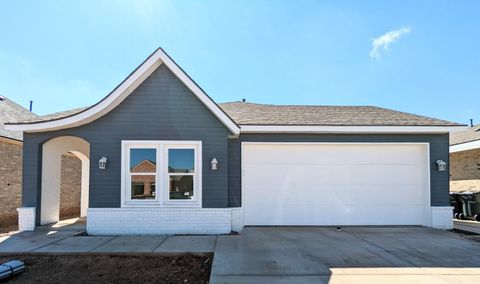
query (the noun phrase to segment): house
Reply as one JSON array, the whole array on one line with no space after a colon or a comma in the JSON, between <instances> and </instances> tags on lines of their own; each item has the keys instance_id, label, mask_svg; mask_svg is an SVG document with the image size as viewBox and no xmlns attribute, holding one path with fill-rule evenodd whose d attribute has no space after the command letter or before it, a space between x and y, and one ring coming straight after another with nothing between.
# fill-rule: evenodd
<instances>
[{"instance_id":1,"label":"house","mask_svg":"<svg viewBox=\"0 0 480 284\"><path fill-rule=\"evenodd\" d=\"M0 179L0 227L17 224L17 208L21 206L22 180L22 152L23 136L21 131L12 131L5 129L4 123L11 120L15 120L36 119L38 116L9 99L3 96L0 96ZM67 216L78 215L79 211L80 201L79 197L80 191L79 167L80 161L68 153L62 156L61 188L60 213L62 217Z\"/></svg>"},{"instance_id":2,"label":"house","mask_svg":"<svg viewBox=\"0 0 480 284\"><path fill-rule=\"evenodd\" d=\"M451 174L450 183L450 190L453 192L480 191L480 125L473 125L465 131L453 133L450 137L450 176Z\"/></svg>"},{"instance_id":3,"label":"house","mask_svg":"<svg viewBox=\"0 0 480 284\"><path fill-rule=\"evenodd\" d=\"M265 105L246 102L216 103L161 49L157 49L115 89L98 103L87 108L9 123L7 129L24 132L24 156L23 193L19 219L22 230L33 230L35 225L58 221L58 196L59 188L58 167L60 154L69 151L82 158L82 191L90 197L81 204L87 207L87 233L94 235L137 234L218 234L241 230L244 225L419 225L441 228L452 228L452 209L449 202L449 172L445 165L449 157L449 132L465 129L462 124L371 106L323 106ZM155 170L131 171L145 159L156 165ZM143 184L143 192L156 194L137 194L138 180Z\"/></svg>"}]
</instances>

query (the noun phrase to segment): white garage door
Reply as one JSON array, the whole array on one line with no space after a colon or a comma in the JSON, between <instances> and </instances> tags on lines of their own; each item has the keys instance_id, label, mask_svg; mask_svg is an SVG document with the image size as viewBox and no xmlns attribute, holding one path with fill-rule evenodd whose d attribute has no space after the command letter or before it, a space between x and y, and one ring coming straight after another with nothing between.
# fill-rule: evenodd
<instances>
[{"instance_id":1,"label":"white garage door","mask_svg":"<svg viewBox=\"0 0 480 284\"><path fill-rule=\"evenodd\" d=\"M426 144L288 144L276 143L270 144L242 143L242 196L246 225L428 225L429 213L428 151Z\"/></svg>"}]
</instances>

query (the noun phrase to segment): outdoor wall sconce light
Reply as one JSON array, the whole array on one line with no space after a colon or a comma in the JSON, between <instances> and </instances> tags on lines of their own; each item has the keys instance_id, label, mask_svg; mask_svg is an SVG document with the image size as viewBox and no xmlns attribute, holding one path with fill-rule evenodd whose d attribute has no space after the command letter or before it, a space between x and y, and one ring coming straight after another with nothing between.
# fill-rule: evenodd
<instances>
[{"instance_id":1,"label":"outdoor wall sconce light","mask_svg":"<svg viewBox=\"0 0 480 284\"><path fill-rule=\"evenodd\" d=\"M106 157L102 157L99 161L99 169L105 170L106 168L107 163L107 159Z\"/></svg>"},{"instance_id":2,"label":"outdoor wall sconce light","mask_svg":"<svg viewBox=\"0 0 480 284\"><path fill-rule=\"evenodd\" d=\"M217 170L218 168L218 162L216 158L213 158L211 161L211 170Z\"/></svg>"},{"instance_id":3,"label":"outdoor wall sconce light","mask_svg":"<svg viewBox=\"0 0 480 284\"><path fill-rule=\"evenodd\" d=\"M436 161L437 165L438 171L445 171L447 167L447 163L442 160L438 160Z\"/></svg>"}]
</instances>

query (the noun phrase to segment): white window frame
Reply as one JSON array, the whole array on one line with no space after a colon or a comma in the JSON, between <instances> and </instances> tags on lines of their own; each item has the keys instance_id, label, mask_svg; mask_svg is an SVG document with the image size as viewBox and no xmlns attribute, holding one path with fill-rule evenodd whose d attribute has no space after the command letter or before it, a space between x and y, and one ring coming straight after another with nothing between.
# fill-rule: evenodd
<instances>
[{"instance_id":1,"label":"white window frame","mask_svg":"<svg viewBox=\"0 0 480 284\"><path fill-rule=\"evenodd\" d=\"M179 141L157 140L122 140L121 143L121 207L157 207L161 206L170 207L202 207L202 141ZM155 199L131 199L130 176L129 170L130 158L130 149L152 149L156 149L156 160L157 164L155 184ZM194 171L193 175L194 191L194 198L189 200L169 200L169 175L174 175L176 174L183 175L183 173L168 173L168 149L194 149Z\"/></svg>"}]
</instances>

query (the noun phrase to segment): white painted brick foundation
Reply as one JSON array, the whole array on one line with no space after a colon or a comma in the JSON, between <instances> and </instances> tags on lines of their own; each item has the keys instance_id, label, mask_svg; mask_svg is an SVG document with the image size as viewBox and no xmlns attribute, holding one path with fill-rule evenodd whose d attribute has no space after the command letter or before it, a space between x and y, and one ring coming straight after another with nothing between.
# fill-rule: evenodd
<instances>
[{"instance_id":1,"label":"white painted brick foundation","mask_svg":"<svg viewBox=\"0 0 480 284\"><path fill-rule=\"evenodd\" d=\"M442 229L446 230L453 229L453 207L448 206L440 207L435 207L431 207L432 212L431 217L432 215L432 227L435 228Z\"/></svg>"},{"instance_id":2,"label":"white painted brick foundation","mask_svg":"<svg viewBox=\"0 0 480 284\"><path fill-rule=\"evenodd\" d=\"M237 208L231 208L231 230L236 232L240 232L243 229L244 225L244 213L243 208L239 207Z\"/></svg>"},{"instance_id":3,"label":"white painted brick foundation","mask_svg":"<svg viewBox=\"0 0 480 284\"><path fill-rule=\"evenodd\" d=\"M172 234L227 234L233 231L240 232L244 226L244 211L242 207L234 208L162 208L136 207L134 208L89 208L87 220L87 233L91 235L149 235ZM444 207L431 207L432 217L431 227L447 230L453 228L452 207L446 206ZM33 230L35 222L35 208L18 208L19 214L20 230Z\"/></svg>"},{"instance_id":4,"label":"white painted brick foundation","mask_svg":"<svg viewBox=\"0 0 480 284\"><path fill-rule=\"evenodd\" d=\"M18 215L18 219L19 231L34 231L35 227L36 212L36 208L34 207L20 207L22 208L17 208Z\"/></svg>"},{"instance_id":5,"label":"white painted brick foundation","mask_svg":"<svg viewBox=\"0 0 480 284\"><path fill-rule=\"evenodd\" d=\"M145 207L143 208L89 208L87 216L87 233L91 235L145 235L168 234L229 234L232 230L232 208L151 208Z\"/></svg>"}]
</instances>

